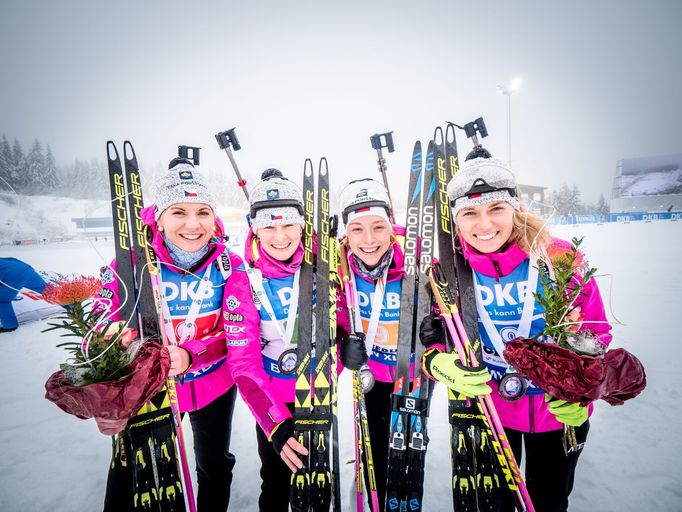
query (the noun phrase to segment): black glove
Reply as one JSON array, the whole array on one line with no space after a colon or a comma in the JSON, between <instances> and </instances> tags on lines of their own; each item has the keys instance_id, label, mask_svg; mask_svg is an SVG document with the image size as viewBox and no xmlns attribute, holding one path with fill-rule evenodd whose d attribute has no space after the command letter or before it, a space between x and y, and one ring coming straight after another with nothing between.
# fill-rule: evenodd
<instances>
[{"instance_id":1,"label":"black glove","mask_svg":"<svg viewBox=\"0 0 682 512\"><path fill-rule=\"evenodd\" d=\"M342 364L346 367L352 370L358 370L367 363L368 357L365 342L365 336L362 332L348 334L342 341L340 345L340 356Z\"/></svg>"},{"instance_id":2,"label":"black glove","mask_svg":"<svg viewBox=\"0 0 682 512\"><path fill-rule=\"evenodd\" d=\"M419 332L420 341L424 347L428 348L435 344L442 344L444 341L444 335L442 322L439 316L432 313L424 317L420 325Z\"/></svg>"},{"instance_id":3,"label":"black glove","mask_svg":"<svg viewBox=\"0 0 682 512\"><path fill-rule=\"evenodd\" d=\"M293 420L289 417L280 424L272 435L272 444L278 456L281 452L289 439L294 436Z\"/></svg>"}]
</instances>

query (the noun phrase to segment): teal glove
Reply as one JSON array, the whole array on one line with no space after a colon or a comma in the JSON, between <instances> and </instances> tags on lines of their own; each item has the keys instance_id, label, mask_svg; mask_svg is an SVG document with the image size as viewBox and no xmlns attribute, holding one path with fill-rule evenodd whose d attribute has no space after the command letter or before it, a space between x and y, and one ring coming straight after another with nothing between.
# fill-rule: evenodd
<instances>
[{"instance_id":1,"label":"teal glove","mask_svg":"<svg viewBox=\"0 0 682 512\"><path fill-rule=\"evenodd\" d=\"M491 388L486 384L491 378L491 376L485 367L470 367L462 365L456 353L444 353L438 350L433 350L428 352L424 356L424 367L431 376L436 380L444 384L451 389L468 397L474 397L491 393Z\"/></svg>"},{"instance_id":2,"label":"teal glove","mask_svg":"<svg viewBox=\"0 0 682 512\"><path fill-rule=\"evenodd\" d=\"M557 399L548 394L545 394L545 402L547 402L549 410L556 418L559 422L569 426L578 427L587 421L589 415L588 412L588 407L582 405L578 403L567 402L563 400Z\"/></svg>"}]
</instances>

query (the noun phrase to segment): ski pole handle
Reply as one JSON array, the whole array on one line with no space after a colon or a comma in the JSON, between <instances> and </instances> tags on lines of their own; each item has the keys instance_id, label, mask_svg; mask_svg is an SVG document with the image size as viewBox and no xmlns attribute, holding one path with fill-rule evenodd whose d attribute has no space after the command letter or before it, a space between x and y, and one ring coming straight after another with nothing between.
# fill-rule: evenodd
<instances>
[{"instance_id":1,"label":"ski pole handle","mask_svg":"<svg viewBox=\"0 0 682 512\"><path fill-rule=\"evenodd\" d=\"M220 149L225 149L231 146L236 151L241 149L238 139L235 132L236 127L219 133L215 135L216 139L218 142Z\"/></svg>"},{"instance_id":2,"label":"ski pole handle","mask_svg":"<svg viewBox=\"0 0 682 512\"><path fill-rule=\"evenodd\" d=\"M370 137L371 147L377 151L379 171L381 173L384 185L388 195L389 200L391 204L390 215L392 224L395 224L395 218L393 210L393 203L387 179L387 169L386 162L383 156L382 148L387 148L389 153L394 152L394 145L392 135L392 131L379 134L375 134Z\"/></svg>"},{"instance_id":3,"label":"ski pole handle","mask_svg":"<svg viewBox=\"0 0 682 512\"><path fill-rule=\"evenodd\" d=\"M394 152L394 145L392 135L393 131L380 134L375 134L370 137L371 144L373 149L378 150L383 148L387 148L389 153Z\"/></svg>"},{"instance_id":4,"label":"ski pole handle","mask_svg":"<svg viewBox=\"0 0 682 512\"><path fill-rule=\"evenodd\" d=\"M248 202L250 198L246 185L248 183L242 177L236 162L234 158L232 148L236 151L240 150L241 148L235 133L235 129L234 127L230 129L214 135L220 148L225 150L232 167L236 175L238 185L242 190Z\"/></svg>"},{"instance_id":5,"label":"ski pole handle","mask_svg":"<svg viewBox=\"0 0 682 512\"><path fill-rule=\"evenodd\" d=\"M191 159L193 163L193 165L198 166L200 162L200 147L196 147L184 145L180 145L178 148L178 156L182 158Z\"/></svg>"}]
</instances>

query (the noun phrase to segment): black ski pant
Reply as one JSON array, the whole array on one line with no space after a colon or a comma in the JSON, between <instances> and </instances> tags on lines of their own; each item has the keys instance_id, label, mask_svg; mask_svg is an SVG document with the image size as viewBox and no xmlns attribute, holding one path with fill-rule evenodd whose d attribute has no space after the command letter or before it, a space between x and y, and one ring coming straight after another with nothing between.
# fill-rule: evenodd
<instances>
[{"instance_id":1,"label":"black ski pant","mask_svg":"<svg viewBox=\"0 0 682 512\"><path fill-rule=\"evenodd\" d=\"M584 447L589 429L589 420L579 427L575 428L578 450L573 452L565 453L563 443L563 430L558 430L540 433L525 433L511 429L504 429L509 441L516 460L520 462L522 454L525 455L525 482L536 512L566 512L568 508L568 497L573 488L575 471L578 459ZM509 492L505 499L504 512L513 512L514 508L513 496Z\"/></svg>"},{"instance_id":2,"label":"black ski pant","mask_svg":"<svg viewBox=\"0 0 682 512\"><path fill-rule=\"evenodd\" d=\"M188 413L192 429L198 487L196 494L198 512L227 512L230 496L230 487L232 480L232 471L236 460L234 455L229 452L232 420L236 395L236 386L233 386L230 390L199 410ZM104 507L104 512L122 512L133 511L133 488L131 460L124 467L115 455L109 469ZM127 454L131 453L130 447L126 445L125 450Z\"/></svg>"},{"instance_id":3,"label":"black ski pant","mask_svg":"<svg viewBox=\"0 0 682 512\"><path fill-rule=\"evenodd\" d=\"M261 485L261 492L259 498L259 511L264 512L289 512L290 485L292 472L275 450L272 444L260 427L256 424L258 451L261 462L260 474L262 482ZM293 416L294 408L294 403L286 403L287 406Z\"/></svg>"}]
</instances>

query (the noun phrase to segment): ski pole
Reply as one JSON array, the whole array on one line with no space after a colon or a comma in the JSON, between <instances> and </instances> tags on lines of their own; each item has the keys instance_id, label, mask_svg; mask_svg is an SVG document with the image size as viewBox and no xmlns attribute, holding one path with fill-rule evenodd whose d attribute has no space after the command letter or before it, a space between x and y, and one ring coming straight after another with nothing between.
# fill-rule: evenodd
<instances>
[{"instance_id":1,"label":"ski pole","mask_svg":"<svg viewBox=\"0 0 682 512\"><path fill-rule=\"evenodd\" d=\"M366 466L368 477L368 489L372 512L380 512L378 496L367 416L367 412L361 376L361 371L353 371L353 385L354 415L357 409L359 420L356 424L355 435L356 457L356 488L357 508L359 512L364 509L361 483L363 468L363 440L364 442L364 456L366 460ZM339 265L343 286L343 292L346 299L346 304L348 311L351 331L356 332L356 321L353 295L350 288L350 274L345 246L342 242L338 247L339 259Z\"/></svg>"},{"instance_id":2,"label":"ski pole","mask_svg":"<svg viewBox=\"0 0 682 512\"><path fill-rule=\"evenodd\" d=\"M186 444L182 428L182 422L174 377L168 377L166 380L166 386L173 419L176 429L176 442L178 446L178 453L180 460L180 467L185 487L185 496L188 506L190 512L196 512L196 503L193 490L190 471L187 457ZM151 284L154 294L155 304L159 318L159 323L162 327L166 324L160 301L165 300L161 294L161 287L158 276L159 269L152 260L151 248L147 244L145 252L146 257L151 280ZM162 337L164 345L169 345L170 341L164 331Z\"/></svg>"},{"instance_id":3,"label":"ski pole","mask_svg":"<svg viewBox=\"0 0 682 512\"><path fill-rule=\"evenodd\" d=\"M506 466L501 469L512 478L513 482L506 478L509 489L514 492L517 505L522 512L534 512L534 507L507 438L491 397L488 394L478 397L479 408L484 415L496 441L503 451L498 457L499 461ZM452 337L455 349L461 361L474 367L481 366L476 358L469 339L464 328L458 308L453 298L449 297L449 291L442 277L442 272L436 263L429 273L429 281L449 333Z\"/></svg>"},{"instance_id":4,"label":"ski pole","mask_svg":"<svg viewBox=\"0 0 682 512\"><path fill-rule=\"evenodd\" d=\"M394 146L392 136L393 131L380 134L375 134L370 137L372 148L377 150L379 171L381 173L385 189L386 189L391 205L390 215L392 224L395 224L395 219L393 207L393 203L387 179L387 167L385 158L383 157L382 148L386 147L389 153L394 152Z\"/></svg>"},{"instance_id":5,"label":"ski pole","mask_svg":"<svg viewBox=\"0 0 682 512\"><path fill-rule=\"evenodd\" d=\"M237 177L238 186L242 188L246 198L249 202L249 194L246 188L247 182L242 177L234 157L232 149L235 151L242 149L235 133L235 127L217 134L215 136L218 143L219 147L225 151L230 161L232 167Z\"/></svg>"},{"instance_id":6,"label":"ski pole","mask_svg":"<svg viewBox=\"0 0 682 512\"><path fill-rule=\"evenodd\" d=\"M479 141L477 134L480 134L481 138L487 138L488 134L483 117L476 118L477 119L462 126L456 124L448 121L449 126L454 126L464 131L467 137L472 139L474 147L472 151L467 156L466 160L474 158L490 158L492 157L489 151L485 149Z\"/></svg>"}]
</instances>

